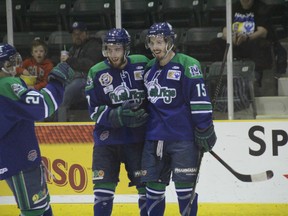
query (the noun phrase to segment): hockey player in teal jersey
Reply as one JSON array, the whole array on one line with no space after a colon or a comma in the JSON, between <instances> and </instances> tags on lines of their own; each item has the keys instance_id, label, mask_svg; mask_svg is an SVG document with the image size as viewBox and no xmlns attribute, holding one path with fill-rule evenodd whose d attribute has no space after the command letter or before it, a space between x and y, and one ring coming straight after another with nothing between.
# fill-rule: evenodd
<instances>
[{"instance_id":1,"label":"hockey player in teal jersey","mask_svg":"<svg viewBox=\"0 0 288 216\"><path fill-rule=\"evenodd\" d=\"M149 101L148 106L149 118L148 118L145 142L142 159L142 169L145 174L141 180L146 183L146 195L147 199L146 203L147 211L149 216L163 216L165 209L165 190L170 181L171 174L174 182L178 199L179 209L181 216L187 216L188 208L197 172L197 164L198 158L203 154L199 151L210 151L215 144L216 140L212 118L212 106L206 90L199 62L195 59L189 56L180 53L176 53L173 49L175 37L176 37L171 25L166 22L153 24L148 31L146 38L146 47L150 49L154 57L147 65L144 76L144 80L147 91ZM192 209L189 216L193 216L197 215L197 193L192 204Z\"/></svg>"},{"instance_id":2,"label":"hockey player in teal jersey","mask_svg":"<svg viewBox=\"0 0 288 216\"><path fill-rule=\"evenodd\" d=\"M49 81L46 87L38 91L29 89L23 80L18 77L13 77L16 73L16 67L21 65L22 60L20 55L12 45L6 44L0 44L0 180L5 180L13 193L22 216L52 216L52 210L50 206L50 199L44 173L44 169L41 163L41 154L35 132L34 122L46 118L55 112L62 100L65 85L73 76L74 72L67 63L62 63L53 68L49 76Z\"/></svg>"},{"instance_id":3,"label":"hockey player in teal jersey","mask_svg":"<svg viewBox=\"0 0 288 216\"><path fill-rule=\"evenodd\" d=\"M134 186L138 189L139 197L138 202L141 216L147 215L145 205L145 188L141 183L141 157L143 148L147 116L145 109L146 98L143 77L144 69L148 60L144 55L128 55L130 50L130 36L126 30L114 28L108 31L104 39L103 50L103 55L107 59L97 64L90 69L85 91L88 99L89 109L91 119L96 122L94 132L93 166L92 164L94 189L94 216L107 216L111 215L115 190L119 179L120 165L123 161L130 180L129 186Z\"/></svg>"}]
</instances>

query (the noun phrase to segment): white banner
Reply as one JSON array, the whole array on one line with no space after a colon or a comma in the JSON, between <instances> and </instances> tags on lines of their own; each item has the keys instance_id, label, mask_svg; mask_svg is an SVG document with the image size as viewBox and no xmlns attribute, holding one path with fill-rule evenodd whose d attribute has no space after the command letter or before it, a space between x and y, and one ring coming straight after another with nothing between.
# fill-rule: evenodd
<instances>
[{"instance_id":1,"label":"white banner","mask_svg":"<svg viewBox=\"0 0 288 216\"><path fill-rule=\"evenodd\" d=\"M196 190L199 195L199 202L206 203L271 203L288 203L288 121L275 120L271 121L266 120L260 121L215 121L215 128L218 139L213 151L217 153L225 162L237 172L245 175L262 173L269 170L273 172L273 177L269 180L258 182L244 182L239 180L216 159L209 153L205 153L203 159L200 174L199 182L197 185ZM93 203L92 184L92 180L87 180L88 185L86 189L77 193L67 186L65 187L58 184L49 185L53 203ZM54 162L59 160L80 165L89 171L90 170L91 158L82 162L82 158L75 159L75 152L82 150L81 154L90 155L92 151L93 143L81 149L81 145L76 145L72 148L65 145L61 146L56 145L52 155L47 146L42 145L42 149L47 151L47 156L53 158ZM129 192L127 187L128 181L123 178L119 185L121 193L116 192L115 203L137 203L138 196L134 193ZM177 202L177 199L173 182L166 189L166 202ZM4 182L1 182L0 193L0 204L8 204L15 203L14 198L6 193L1 195ZM62 158L60 153L65 151L61 148L65 148L67 158ZM124 170L122 170L123 175L126 175ZM70 126L66 130L72 130ZM65 134L62 130L61 136ZM55 154L60 151L59 155Z\"/></svg>"}]
</instances>

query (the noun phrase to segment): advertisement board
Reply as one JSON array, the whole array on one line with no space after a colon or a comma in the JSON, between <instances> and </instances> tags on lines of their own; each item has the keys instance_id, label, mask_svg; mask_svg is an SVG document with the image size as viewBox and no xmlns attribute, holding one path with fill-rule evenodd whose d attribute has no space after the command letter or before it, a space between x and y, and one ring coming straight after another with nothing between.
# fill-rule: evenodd
<instances>
[{"instance_id":1,"label":"advertisement board","mask_svg":"<svg viewBox=\"0 0 288 216\"><path fill-rule=\"evenodd\" d=\"M203 158L197 190L199 194L199 202L208 203L288 203L288 129L288 121L245 121L215 121L215 129L218 137L217 142L213 150L230 166L238 173L248 175L252 175L268 171L273 173L273 177L268 180L257 182L244 182L238 179L226 168L209 153L205 153ZM40 123L36 125L36 133L39 141L43 159L48 171L47 176L48 187L54 203L93 203L92 171L92 160L93 139L92 135L94 126L92 123L76 123L62 124ZM121 168L120 182L116 191L115 202L123 203L132 202L137 202L136 188L128 187L128 181L124 167ZM0 204L6 204L15 203L12 195L5 182L1 180L0 185ZM174 188L174 184L171 182L166 191L166 198L167 202L177 202L177 199Z\"/></svg>"}]
</instances>

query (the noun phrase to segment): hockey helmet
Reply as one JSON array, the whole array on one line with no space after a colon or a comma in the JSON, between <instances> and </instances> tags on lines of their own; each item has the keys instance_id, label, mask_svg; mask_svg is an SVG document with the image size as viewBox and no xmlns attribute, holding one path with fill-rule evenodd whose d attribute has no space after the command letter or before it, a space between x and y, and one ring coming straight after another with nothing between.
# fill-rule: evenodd
<instances>
[{"instance_id":1,"label":"hockey helmet","mask_svg":"<svg viewBox=\"0 0 288 216\"><path fill-rule=\"evenodd\" d=\"M0 70L1 70L6 73L8 73L12 75L15 75L16 71L15 67L17 67L21 65L22 64L22 60L21 56L13 46L7 43L1 43L0 46Z\"/></svg>"},{"instance_id":2,"label":"hockey helmet","mask_svg":"<svg viewBox=\"0 0 288 216\"><path fill-rule=\"evenodd\" d=\"M104 57L107 57L107 45L116 44L122 45L125 51L125 56L129 55L130 51L130 48L131 38L128 32L123 28L111 28L106 34L104 40L102 51Z\"/></svg>"},{"instance_id":3,"label":"hockey helmet","mask_svg":"<svg viewBox=\"0 0 288 216\"><path fill-rule=\"evenodd\" d=\"M174 44L174 41L176 37L176 35L174 31L173 30L172 25L167 22L163 22L159 23L156 23L152 25L148 31L148 32L146 36L146 44L145 42L146 48L149 48L149 44L151 36L152 37L163 37L167 43L171 46L175 45Z\"/></svg>"}]
</instances>

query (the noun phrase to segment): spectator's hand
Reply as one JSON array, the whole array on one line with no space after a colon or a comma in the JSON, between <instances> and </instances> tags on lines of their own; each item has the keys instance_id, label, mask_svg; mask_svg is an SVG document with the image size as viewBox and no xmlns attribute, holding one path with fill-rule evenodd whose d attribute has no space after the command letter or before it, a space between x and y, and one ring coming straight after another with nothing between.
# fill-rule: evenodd
<instances>
[{"instance_id":1,"label":"spectator's hand","mask_svg":"<svg viewBox=\"0 0 288 216\"><path fill-rule=\"evenodd\" d=\"M53 79L56 80L60 81L63 85L70 83L74 76L74 70L65 62L61 63L60 63L52 69L48 76L48 81L53 80Z\"/></svg>"},{"instance_id":2,"label":"spectator's hand","mask_svg":"<svg viewBox=\"0 0 288 216\"><path fill-rule=\"evenodd\" d=\"M217 138L215 132L213 124L212 125L205 129L201 129L195 128L195 141L197 145L198 145L201 150L202 148L204 152L211 151L214 146L216 142Z\"/></svg>"},{"instance_id":3,"label":"spectator's hand","mask_svg":"<svg viewBox=\"0 0 288 216\"><path fill-rule=\"evenodd\" d=\"M65 50L62 50L60 56L60 61L62 62L66 62L69 57L69 52Z\"/></svg>"},{"instance_id":4,"label":"spectator's hand","mask_svg":"<svg viewBox=\"0 0 288 216\"><path fill-rule=\"evenodd\" d=\"M234 33L232 36L232 41L233 45L236 45L237 43L237 33Z\"/></svg>"},{"instance_id":5,"label":"spectator's hand","mask_svg":"<svg viewBox=\"0 0 288 216\"><path fill-rule=\"evenodd\" d=\"M247 41L248 36L245 34L238 34L236 44L238 46L244 42Z\"/></svg>"},{"instance_id":6,"label":"spectator's hand","mask_svg":"<svg viewBox=\"0 0 288 216\"><path fill-rule=\"evenodd\" d=\"M26 69L23 70L23 75L25 75L29 76L30 74L28 70Z\"/></svg>"}]
</instances>

